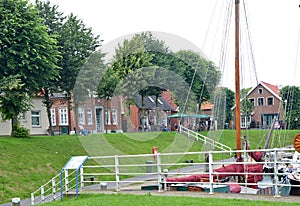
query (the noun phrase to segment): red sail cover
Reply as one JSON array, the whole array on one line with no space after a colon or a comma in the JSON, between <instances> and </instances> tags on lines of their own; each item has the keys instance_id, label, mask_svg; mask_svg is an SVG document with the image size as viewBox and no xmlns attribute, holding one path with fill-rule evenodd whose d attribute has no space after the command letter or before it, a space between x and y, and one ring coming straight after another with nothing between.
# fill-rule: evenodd
<instances>
[{"instance_id":1,"label":"red sail cover","mask_svg":"<svg viewBox=\"0 0 300 206\"><path fill-rule=\"evenodd\" d=\"M248 183L252 183L256 184L256 183L264 178L261 174L239 174L242 173L262 173L263 171L263 165L261 164L230 164L232 165L222 166L222 167L215 170L215 174L213 176L214 181L218 180L223 179L230 176L242 176L245 178L245 182ZM167 182L205 182L209 181L209 174L196 174L189 176L185 177L167 178ZM257 189L257 185L249 185L249 187Z\"/></svg>"}]
</instances>

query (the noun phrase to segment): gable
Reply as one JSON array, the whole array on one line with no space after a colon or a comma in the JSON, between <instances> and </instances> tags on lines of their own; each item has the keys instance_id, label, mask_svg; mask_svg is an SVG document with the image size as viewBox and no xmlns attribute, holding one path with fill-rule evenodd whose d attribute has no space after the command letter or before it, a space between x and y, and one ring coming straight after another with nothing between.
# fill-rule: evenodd
<instances>
[{"instance_id":1,"label":"gable","mask_svg":"<svg viewBox=\"0 0 300 206\"><path fill-rule=\"evenodd\" d=\"M250 90L246 96L248 97L249 95L254 94L252 95L257 96L258 92L258 91L261 87L262 89L267 91L273 96L279 100L281 100L279 89L277 85L273 85L265 82L260 82L257 86Z\"/></svg>"}]
</instances>

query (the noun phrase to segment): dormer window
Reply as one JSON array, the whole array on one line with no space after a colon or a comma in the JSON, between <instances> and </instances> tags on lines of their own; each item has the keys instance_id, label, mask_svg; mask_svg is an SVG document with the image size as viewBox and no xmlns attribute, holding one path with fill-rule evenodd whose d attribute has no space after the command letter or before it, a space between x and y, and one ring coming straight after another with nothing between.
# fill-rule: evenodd
<instances>
[{"instance_id":1,"label":"dormer window","mask_svg":"<svg viewBox=\"0 0 300 206\"><path fill-rule=\"evenodd\" d=\"M263 89L261 88L258 89L258 94L262 94L263 93Z\"/></svg>"}]
</instances>

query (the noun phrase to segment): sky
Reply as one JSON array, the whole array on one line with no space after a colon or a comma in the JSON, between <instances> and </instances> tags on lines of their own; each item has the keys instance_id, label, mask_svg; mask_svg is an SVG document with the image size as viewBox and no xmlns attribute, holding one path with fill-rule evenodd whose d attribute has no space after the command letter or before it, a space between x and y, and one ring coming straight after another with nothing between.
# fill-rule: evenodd
<instances>
[{"instance_id":1,"label":"sky","mask_svg":"<svg viewBox=\"0 0 300 206\"><path fill-rule=\"evenodd\" d=\"M228 0L153 0L149 1L133 0L84 0L50 0L50 3L59 5L59 10L67 14L73 13L83 20L86 26L91 27L94 34L100 35L103 40L104 47L122 36L138 32L149 31L161 32L179 37L191 43L198 48L212 61L218 66L220 66L220 58L223 54L221 44L224 37L223 27L224 15L226 10L224 3ZM255 62L255 66L258 80L281 86L292 85L300 86L300 76L297 72L298 68L297 49L300 24L300 0L247 0L245 4L253 54L250 61ZM231 69L222 69L223 75L222 86L226 86L230 88L234 88L234 51L233 44L229 43L230 52L228 67ZM253 74L245 72L243 78L244 87L255 86L257 82L255 81L253 69L251 71ZM231 40L234 37L232 24L229 35ZM243 46L243 49L249 50L247 46ZM176 45L177 41L171 40ZM247 53L243 51L240 53Z\"/></svg>"}]
</instances>

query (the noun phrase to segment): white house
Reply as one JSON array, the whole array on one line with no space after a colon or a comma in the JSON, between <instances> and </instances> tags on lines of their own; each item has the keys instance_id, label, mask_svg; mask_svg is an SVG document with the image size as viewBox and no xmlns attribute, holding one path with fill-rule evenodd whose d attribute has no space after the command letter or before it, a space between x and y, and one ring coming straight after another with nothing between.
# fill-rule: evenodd
<instances>
[{"instance_id":1,"label":"white house","mask_svg":"<svg viewBox=\"0 0 300 206\"><path fill-rule=\"evenodd\" d=\"M42 103L43 98L41 97L36 97L32 99L33 107L31 110L23 113L20 118L20 125L30 130L30 135L43 135L48 134L47 130L49 126L47 118L47 115L46 108ZM6 136L11 134L11 121L2 121L1 116L0 118L1 122L0 123L0 136Z\"/></svg>"}]
</instances>

